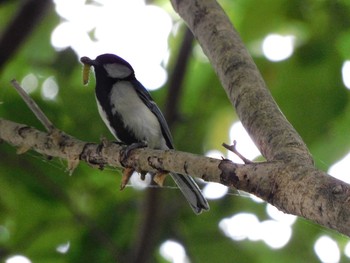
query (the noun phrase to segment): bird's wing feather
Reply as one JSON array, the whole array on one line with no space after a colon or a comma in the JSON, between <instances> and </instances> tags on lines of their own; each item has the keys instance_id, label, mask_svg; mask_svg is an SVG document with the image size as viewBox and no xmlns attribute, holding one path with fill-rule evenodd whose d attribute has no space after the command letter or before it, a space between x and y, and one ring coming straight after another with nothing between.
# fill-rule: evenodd
<instances>
[{"instance_id":1,"label":"bird's wing feather","mask_svg":"<svg viewBox=\"0 0 350 263\"><path fill-rule=\"evenodd\" d=\"M138 94L140 98L145 104L155 115L159 121L160 123L164 138L166 141L167 145L169 149L173 149L174 148L173 143L172 136L169 129L168 125L162 113L156 104L153 100L150 94L146 89L139 81L135 80L135 85L139 88L135 89Z\"/></svg>"}]
</instances>

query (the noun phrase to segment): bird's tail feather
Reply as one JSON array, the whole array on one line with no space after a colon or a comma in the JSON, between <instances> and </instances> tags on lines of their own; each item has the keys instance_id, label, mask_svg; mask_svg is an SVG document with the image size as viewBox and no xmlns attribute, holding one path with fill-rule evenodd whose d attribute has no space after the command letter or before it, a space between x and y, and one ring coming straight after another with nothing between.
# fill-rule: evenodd
<instances>
[{"instance_id":1,"label":"bird's tail feather","mask_svg":"<svg viewBox=\"0 0 350 263\"><path fill-rule=\"evenodd\" d=\"M171 176L185 197L191 206L191 207L196 214L200 214L203 210L209 210L209 205L207 201L203 195L202 195L201 191L198 186L195 182L192 177L174 173L170 173Z\"/></svg>"}]
</instances>

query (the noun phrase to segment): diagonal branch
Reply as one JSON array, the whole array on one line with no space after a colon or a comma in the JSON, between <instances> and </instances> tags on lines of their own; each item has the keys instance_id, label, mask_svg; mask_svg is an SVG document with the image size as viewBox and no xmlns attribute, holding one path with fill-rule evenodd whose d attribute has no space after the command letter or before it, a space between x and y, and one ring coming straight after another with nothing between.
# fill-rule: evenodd
<instances>
[{"instance_id":1,"label":"diagonal branch","mask_svg":"<svg viewBox=\"0 0 350 263\"><path fill-rule=\"evenodd\" d=\"M236 31L227 16L217 2L213 0L195 0L185 1L171 0L175 9L184 20L192 31L210 61L218 76L242 123L258 147L260 151L267 160L281 160L285 161L298 158L302 161L312 165L312 159L306 146L296 131L283 115L274 101L263 80L256 66Z\"/></svg>"},{"instance_id":2,"label":"diagonal branch","mask_svg":"<svg viewBox=\"0 0 350 263\"><path fill-rule=\"evenodd\" d=\"M47 131L51 132L54 130L54 126L44 113L42 111L36 103L25 91L14 78L11 82L11 83L16 90L25 102L35 115L40 121L46 129Z\"/></svg>"},{"instance_id":3,"label":"diagonal branch","mask_svg":"<svg viewBox=\"0 0 350 263\"><path fill-rule=\"evenodd\" d=\"M285 212L305 217L349 235L349 226L350 212L348 208L350 203L350 188L348 184L331 177L313 166L313 160L305 144L299 135L281 112L267 88L256 66L235 29L222 9L215 0L171 0L174 8L184 20L195 36L214 68L222 84L242 123L268 162L241 166L225 160L218 166L223 172L220 177L222 183L256 194ZM252 180L256 181L253 185Z\"/></svg>"}]
</instances>

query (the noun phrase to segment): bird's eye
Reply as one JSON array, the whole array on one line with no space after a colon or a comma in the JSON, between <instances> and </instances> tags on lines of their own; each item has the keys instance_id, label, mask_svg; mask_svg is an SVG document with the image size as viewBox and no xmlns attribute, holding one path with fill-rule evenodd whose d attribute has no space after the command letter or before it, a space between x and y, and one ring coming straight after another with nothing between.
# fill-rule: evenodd
<instances>
[{"instance_id":1,"label":"bird's eye","mask_svg":"<svg viewBox=\"0 0 350 263\"><path fill-rule=\"evenodd\" d=\"M83 84L86 85L88 84L89 80L89 76L91 65L85 64L83 66Z\"/></svg>"}]
</instances>

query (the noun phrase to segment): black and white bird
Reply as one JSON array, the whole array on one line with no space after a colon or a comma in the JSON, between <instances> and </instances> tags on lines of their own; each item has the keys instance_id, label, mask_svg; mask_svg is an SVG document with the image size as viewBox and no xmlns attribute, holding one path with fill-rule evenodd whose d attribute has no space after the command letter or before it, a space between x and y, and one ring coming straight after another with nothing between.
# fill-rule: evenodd
<instances>
[{"instance_id":1,"label":"black and white bird","mask_svg":"<svg viewBox=\"0 0 350 263\"><path fill-rule=\"evenodd\" d=\"M82 57L81 61L84 65L93 66L95 71L96 83L95 94L99 112L101 117L106 125L117 140L130 145L136 143L146 142L148 147L161 150L174 149L171 134L165 119L163 115L143 85L135 78L135 74L131 65L126 61L118 56L111 54L104 54L97 57L94 60L87 57ZM173 173L169 173L182 192L191 206L194 212L198 214L205 210L209 210L209 205L194 180L189 176Z\"/></svg>"}]
</instances>

